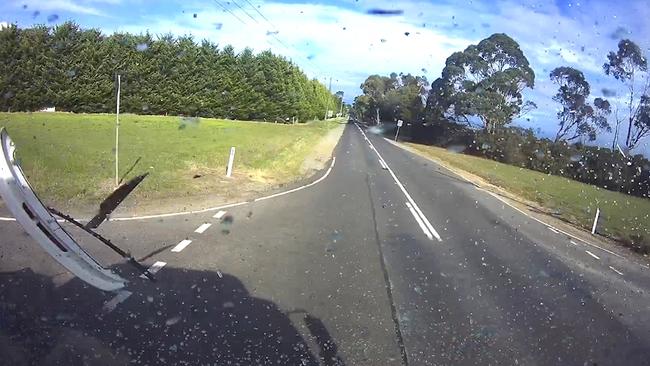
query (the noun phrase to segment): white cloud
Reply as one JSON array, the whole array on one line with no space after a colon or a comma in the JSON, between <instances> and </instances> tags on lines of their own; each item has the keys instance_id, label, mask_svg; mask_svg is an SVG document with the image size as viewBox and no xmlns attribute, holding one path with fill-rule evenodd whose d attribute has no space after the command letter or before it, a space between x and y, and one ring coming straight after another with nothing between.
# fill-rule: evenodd
<instances>
[{"instance_id":1,"label":"white cloud","mask_svg":"<svg viewBox=\"0 0 650 366\"><path fill-rule=\"evenodd\" d=\"M111 29L138 33L147 30L157 34L170 32L177 35L192 34L198 39L205 38L222 45L231 44L237 48L251 47L258 51L270 48L275 52L290 58L299 65L312 77L334 79L333 89L345 91L347 101L360 92L358 87L367 75L375 73L384 74L401 71L427 75L430 79L437 77L447 56L479 40L478 38L447 35L437 30L419 27L405 17L391 18L373 17L359 12L326 5L265 3L258 8L273 25L265 21L249 7L247 11L259 21L254 21L238 8L232 8L233 15L219 10L217 6L201 4L193 4L187 8L196 9L197 18L193 18L192 14L177 14L171 17L159 16L144 16L135 24ZM266 33L269 31L278 31L276 38ZM217 23L222 25L218 30Z\"/></svg>"},{"instance_id":2,"label":"white cloud","mask_svg":"<svg viewBox=\"0 0 650 366\"><path fill-rule=\"evenodd\" d=\"M106 14L95 7L89 5L95 1L96 2L117 4L120 1L112 0L99 0L83 2L79 2L71 0L28 0L19 2L20 5L27 5L29 9L32 9L40 11L52 11L54 12L59 11L98 16L103 16Z\"/></svg>"}]
</instances>

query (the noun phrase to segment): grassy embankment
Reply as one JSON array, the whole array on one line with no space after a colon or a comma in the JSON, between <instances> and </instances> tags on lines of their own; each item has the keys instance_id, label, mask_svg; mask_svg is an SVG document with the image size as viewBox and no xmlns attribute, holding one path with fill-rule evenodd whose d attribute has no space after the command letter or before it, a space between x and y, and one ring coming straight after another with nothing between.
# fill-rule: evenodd
<instances>
[{"instance_id":1,"label":"grassy embankment","mask_svg":"<svg viewBox=\"0 0 650 366\"><path fill-rule=\"evenodd\" d=\"M157 199L175 198L180 200L194 196L221 194L224 190L249 191L292 181L302 176L301 167L306 157L326 134L337 125L336 121L317 122L301 125L291 125L210 119L186 120L178 117L125 115L120 115L120 175L124 174L138 157L142 158L130 176L147 170L151 175L137 188L133 195L140 202L151 202ZM94 206L114 188L114 173L115 114L32 113L0 113L0 127L4 126L17 145L19 158L26 174L37 192L45 201L67 208ZM234 177L229 180L224 178L230 146L236 146Z\"/></svg>"},{"instance_id":2,"label":"grassy embankment","mask_svg":"<svg viewBox=\"0 0 650 366\"><path fill-rule=\"evenodd\" d=\"M561 177L546 174L477 157L456 153L437 147L408 143L407 145L426 156L439 160L451 166L473 174L516 195L550 210L563 219L590 230L597 206L601 210L602 214L598 229L600 233L617 238L639 250L650 252L650 200L614 192Z\"/></svg>"}]
</instances>

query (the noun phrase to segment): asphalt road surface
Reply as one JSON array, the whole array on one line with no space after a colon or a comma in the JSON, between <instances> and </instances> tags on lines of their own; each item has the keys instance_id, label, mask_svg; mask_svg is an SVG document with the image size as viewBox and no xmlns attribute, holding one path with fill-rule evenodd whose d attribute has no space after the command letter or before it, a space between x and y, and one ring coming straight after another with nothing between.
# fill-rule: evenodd
<instances>
[{"instance_id":1,"label":"asphalt road surface","mask_svg":"<svg viewBox=\"0 0 650 366\"><path fill-rule=\"evenodd\" d=\"M125 221L112 221L101 225L99 231L157 270L155 283L139 278L112 252L85 238L82 243L98 260L131 279L125 290L109 294L88 286L55 263L13 221L0 222L0 365L121 365L132 364L207 365L250 364L313 365L650 365L650 271L645 263L622 249L598 247L569 237L533 219L433 163L405 151L361 127L349 123L334 153L334 165L304 184L323 178L303 189L275 197L203 213Z\"/></svg>"}]
</instances>

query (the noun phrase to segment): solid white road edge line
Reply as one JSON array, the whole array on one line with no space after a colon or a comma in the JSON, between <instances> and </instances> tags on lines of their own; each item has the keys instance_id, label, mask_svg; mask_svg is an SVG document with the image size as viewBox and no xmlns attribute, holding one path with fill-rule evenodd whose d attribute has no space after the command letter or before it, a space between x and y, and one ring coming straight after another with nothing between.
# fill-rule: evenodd
<instances>
[{"instance_id":1,"label":"solid white road edge line","mask_svg":"<svg viewBox=\"0 0 650 366\"><path fill-rule=\"evenodd\" d=\"M412 206L409 202L406 202L406 205L424 233L431 240L433 240L433 237L431 233L427 228L424 223L419 216L415 211Z\"/></svg>"},{"instance_id":2,"label":"solid white road edge line","mask_svg":"<svg viewBox=\"0 0 650 366\"><path fill-rule=\"evenodd\" d=\"M291 193L307 188L319 183L326 178L330 173L334 166L336 159L334 156L330 166L324 175L315 181L311 183L302 186L286 191L255 199L254 202L265 200L277 197Z\"/></svg>"},{"instance_id":3,"label":"solid white road edge line","mask_svg":"<svg viewBox=\"0 0 650 366\"><path fill-rule=\"evenodd\" d=\"M594 258L598 260L600 260L600 257L599 257L591 252L587 250L585 252Z\"/></svg>"},{"instance_id":4,"label":"solid white road edge line","mask_svg":"<svg viewBox=\"0 0 650 366\"><path fill-rule=\"evenodd\" d=\"M152 274L155 274L167 264L166 262L156 261L147 271ZM143 274L139 276L141 277L139 278L147 279L147 277Z\"/></svg>"},{"instance_id":5,"label":"solid white road edge line","mask_svg":"<svg viewBox=\"0 0 650 366\"><path fill-rule=\"evenodd\" d=\"M481 188L476 188L492 196L503 203L522 214L530 218L547 227L550 227L550 225L539 219L534 217L531 215L516 207L492 192L486 190ZM563 230L555 228L558 232L579 241L584 244L597 248L603 251L622 259L626 259L625 257L610 250L601 247L595 244L593 244Z\"/></svg>"},{"instance_id":6,"label":"solid white road edge line","mask_svg":"<svg viewBox=\"0 0 650 366\"><path fill-rule=\"evenodd\" d=\"M386 164L382 159L378 159L380 164L382 168L382 169L387 170L388 168Z\"/></svg>"},{"instance_id":7,"label":"solid white road edge line","mask_svg":"<svg viewBox=\"0 0 650 366\"><path fill-rule=\"evenodd\" d=\"M117 295L103 305L103 311L106 312L112 312L117 306L119 304L124 301L133 294L132 293L132 292L125 290L121 290L117 292Z\"/></svg>"},{"instance_id":8,"label":"solid white road edge line","mask_svg":"<svg viewBox=\"0 0 650 366\"><path fill-rule=\"evenodd\" d=\"M399 180L395 174L371 142L369 140L368 144L369 143L372 149L377 155L379 159L383 160L386 165L388 171L398 186L402 191L413 208L420 217L426 226L429 231L433 234L437 240L441 242L442 240L440 236L423 213ZM356 126L365 138L366 136L362 129L357 125Z\"/></svg>"},{"instance_id":9,"label":"solid white road edge line","mask_svg":"<svg viewBox=\"0 0 650 366\"><path fill-rule=\"evenodd\" d=\"M211 225L211 223L205 223L201 225L193 232L197 233L201 233L200 234L206 231Z\"/></svg>"},{"instance_id":10,"label":"solid white road edge line","mask_svg":"<svg viewBox=\"0 0 650 366\"><path fill-rule=\"evenodd\" d=\"M244 205L254 201L244 201L246 202L240 202L198 210L179 212L139 216L111 218L107 221L130 221L159 218L188 215L208 212ZM324 175L314 182L308 184L288 191L253 200L255 201L267 199L294 192L302 189L307 188L319 183L327 177L333 168L336 159L334 156L329 168ZM9 221L16 222L15 218L11 217L0 217L0 221ZM90 220L88 219L78 219L77 221L85 222ZM65 222L65 220L56 220L60 222Z\"/></svg>"},{"instance_id":11,"label":"solid white road edge line","mask_svg":"<svg viewBox=\"0 0 650 366\"><path fill-rule=\"evenodd\" d=\"M226 214L226 211L220 210L222 211L218 211L213 217L213 218L220 219Z\"/></svg>"},{"instance_id":12,"label":"solid white road edge line","mask_svg":"<svg viewBox=\"0 0 650 366\"><path fill-rule=\"evenodd\" d=\"M184 239L175 246L171 251L174 252L180 252L192 242L192 240L186 239Z\"/></svg>"}]
</instances>

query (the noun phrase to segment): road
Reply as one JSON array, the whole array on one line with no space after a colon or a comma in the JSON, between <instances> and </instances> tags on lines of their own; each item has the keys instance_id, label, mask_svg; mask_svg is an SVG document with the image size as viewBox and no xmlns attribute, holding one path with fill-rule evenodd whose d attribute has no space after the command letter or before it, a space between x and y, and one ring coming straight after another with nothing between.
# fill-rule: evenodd
<instances>
[{"instance_id":1,"label":"road","mask_svg":"<svg viewBox=\"0 0 650 366\"><path fill-rule=\"evenodd\" d=\"M412 154L353 124L348 124L334 153L333 166L306 183L311 185L286 194L203 213L104 223L100 231L158 270L155 284L136 277L113 253L84 238L81 243L101 261L132 280L125 291L107 294L83 284L47 257L15 222L0 220L0 351L6 364L86 364L101 365L144 364L431 365L569 365L650 364L650 271L643 261L622 249L598 247L569 237L537 221L432 162Z\"/></svg>"}]
</instances>

